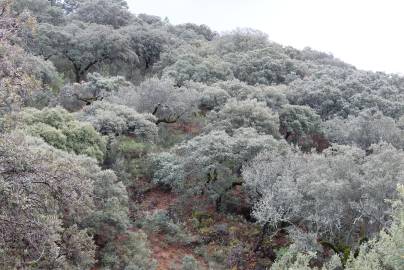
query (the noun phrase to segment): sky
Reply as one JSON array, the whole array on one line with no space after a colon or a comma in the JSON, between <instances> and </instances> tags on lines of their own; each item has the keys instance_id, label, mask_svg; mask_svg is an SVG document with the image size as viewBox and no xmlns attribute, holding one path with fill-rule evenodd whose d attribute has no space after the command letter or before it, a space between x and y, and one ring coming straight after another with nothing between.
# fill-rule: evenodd
<instances>
[{"instance_id":1,"label":"sky","mask_svg":"<svg viewBox=\"0 0 404 270\"><path fill-rule=\"evenodd\" d=\"M260 30L268 34L270 40L285 45L289 45L299 49L309 47L321 51L331 53L336 57L361 69L404 74L404 37L403 33L404 21L404 0L399 0L127 0L131 10L134 14L144 13L168 18L171 23L176 24L191 22L198 24L205 24L219 32L229 31L238 28L252 28Z\"/></svg>"}]
</instances>

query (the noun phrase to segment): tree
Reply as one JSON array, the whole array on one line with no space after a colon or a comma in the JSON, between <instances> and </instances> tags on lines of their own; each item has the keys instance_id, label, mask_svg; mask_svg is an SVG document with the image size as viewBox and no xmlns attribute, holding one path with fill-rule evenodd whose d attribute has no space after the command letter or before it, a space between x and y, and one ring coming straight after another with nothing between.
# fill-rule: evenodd
<instances>
[{"instance_id":1,"label":"tree","mask_svg":"<svg viewBox=\"0 0 404 270\"><path fill-rule=\"evenodd\" d=\"M397 125L396 121L390 117L384 116L382 112L373 109L369 109L362 112L357 116L350 116L346 119L336 118L329 120L324 123L326 134L331 141L335 143L356 145L364 149L368 149L373 144L383 141L390 143L397 148L404 149L403 131Z\"/></svg>"},{"instance_id":2,"label":"tree","mask_svg":"<svg viewBox=\"0 0 404 270\"><path fill-rule=\"evenodd\" d=\"M34 16L39 23L50 23L55 25L59 25L65 22L64 9L59 5L55 5L49 0L14 0L13 9L16 13L21 14L25 11L27 11Z\"/></svg>"},{"instance_id":3,"label":"tree","mask_svg":"<svg viewBox=\"0 0 404 270\"><path fill-rule=\"evenodd\" d=\"M242 185L242 181L239 177L242 164L247 161L255 157L258 153L264 149L274 149L288 147L284 143L276 141L271 135L261 135L251 128L241 128L234 131L232 137L223 131L215 131L195 137L188 141L175 146L169 153L162 153L153 157L154 179L156 183L164 184L170 186L177 192L185 192L184 195L191 194L207 194L212 199L216 201L217 207L220 207L220 200L223 195L234 187Z\"/></svg>"},{"instance_id":4,"label":"tree","mask_svg":"<svg viewBox=\"0 0 404 270\"><path fill-rule=\"evenodd\" d=\"M361 238L372 236L389 223L389 216L391 208L384 199L394 199L397 195L395 188L398 183L402 183L401 175L404 171L404 153L387 144L372 145L372 154L367 155L365 151L354 147L334 145L320 154L304 154L298 151L291 150L282 152L268 151L262 153L243 170L243 176L250 194L256 202L253 212L254 217L262 224L270 224L275 227L284 224L295 226L317 234L320 240L328 241L336 245L356 245Z\"/></svg>"},{"instance_id":5,"label":"tree","mask_svg":"<svg viewBox=\"0 0 404 270\"><path fill-rule=\"evenodd\" d=\"M210 29L207 25L199 25L191 23L184 23L186 24L181 24L169 27L168 31L172 32L174 35L180 37L181 39L194 41L199 39L200 40L210 41L214 40L217 36L218 34Z\"/></svg>"},{"instance_id":6,"label":"tree","mask_svg":"<svg viewBox=\"0 0 404 270\"><path fill-rule=\"evenodd\" d=\"M61 80L52 64L43 60L42 58L33 56L24 51L22 48L11 41L16 35L23 25L31 27L34 23L30 17L23 14L19 17L13 17L11 13L11 1L4 1L0 3L0 90L0 114L18 110L24 106L31 105L35 106L40 98L49 95L54 90L58 90L61 84Z\"/></svg>"},{"instance_id":7,"label":"tree","mask_svg":"<svg viewBox=\"0 0 404 270\"><path fill-rule=\"evenodd\" d=\"M181 86L187 81L203 82L209 84L224 80L228 80L233 78L233 73L231 69L229 64L223 61L216 56L211 56L204 58L194 54L182 55L173 65L168 67L163 70L163 76L173 78L177 86Z\"/></svg>"},{"instance_id":8,"label":"tree","mask_svg":"<svg viewBox=\"0 0 404 270\"><path fill-rule=\"evenodd\" d=\"M305 106L291 105L285 105L281 111L279 115L280 125L280 131L281 133L287 141L300 146L306 150L310 150L310 148L315 147L318 149L323 147L318 143L322 143L318 141L322 139L325 141L323 138L322 124L320 116L316 114L316 112L309 107ZM329 144L325 142L325 147Z\"/></svg>"},{"instance_id":9,"label":"tree","mask_svg":"<svg viewBox=\"0 0 404 270\"><path fill-rule=\"evenodd\" d=\"M125 188L112 171L102 171L94 159L84 156L79 156L56 149L45 143L40 139L27 136L20 132L15 132L8 134L3 134L0 139L0 150L2 154L0 180L1 205L0 210L0 222L2 229L0 233L0 251L5 258L0 262L4 269L19 267L30 269L90 269L95 261L95 248L93 238L89 234L94 235L97 244L105 244L127 229L129 224L128 213L128 199Z\"/></svg>"},{"instance_id":10,"label":"tree","mask_svg":"<svg viewBox=\"0 0 404 270\"><path fill-rule=\"evenodd\" d=\"M67 15L75 11L84 0L47 0L50 2L51 6L54 6L61 7Z\"/></svg>"},{"instance_id":11,"label":"tree","mask_svg":"<svg viewBox=\"0 0 404 270\"><path fill-rule=\"evenodd\" d=\"M313 109L320 115L322 119L327 120L339 116L346 119L350 115L357 115L361 111L367 108L376 108L386 116L398 119L404 112L404 107L403 103L404 97L400 92L400 88L389 81L388 76L374 75L348 68L344 69L333 67L329 67L316 70L307 78L303 80L299 79L290 84L287 92L287 96L291 104L309 106Z\"/></svg>"},{"instance_id":12,"label":"tree","mask_svg":"<svg viewBox=\"0 0 404 270\"><path fill-rule=\"evenodd\" d=\"M27 137L20 133L1 135L0 144L0 150L2 154L0 181L1 204L0 209L0 225L2 229L0 233L0 248L2 255L1 266L5 269L13 269L18 266L27 269L41 268L46 269L58 268L69 269L90 269L94 263L95 248L92 240L86 231L74 225L81 222L93 211L94 207L92 196L94 177L89 175L87 164L93 162L84 157L75 156L53 148L39 140Z\"/></svg>"},{"instance_id":13,"label":"tree","mask_svg":"<svg viewBox=\"0 0 404 270\"><path fill-rule=\"evenodd\" d=\"M361 247L357 256L351 256L346 265L346 269L351 270L357 270L365 268L371 270L386 269L392 269L396 270L400 269L404 266L404 262L400 252L404 247L404 236L403 232L404 228L404 189L402 185L398 185L397 189L399 193L399 198L391 202L394 208L392 225L384 230L380 231L379 236L368 243L364 243Z\"/></svg>"},{"instance_id":14,"label":"tree","mask_svg":"<svg viewBox=\"0 0 404 270\"><path fill-rule=\"evenodd\" d=\"M403 213L403 203L404 191L402 186L398 186L399 198L392 202L394 207L393 220L393 224L389 227L381 231L378 236L368 242L361 245L357 253L351 253L349 259L344 265L344 269L351 270L356 270L367 269L371 270L392 269L396 270L400 269L404 266L403 261L399 252L404 248L403 229L404 224ZM316 258L317 254L314 252L304 253L300 252L293 244L284 255L276 260L271 269L281 270L294 269L311 269L310 264L311 260ZM322 266L321 270L329 270L338 269L343 267L342 260L336 253L331 259Z\"/></svg>"},{"instance_id":15,"label":"tree","mask_svg":"<svg viewBox=\"0 0 404 270\"><path fill-rule=\"evenodd\" d=\"M219 112L212 112L208 114L208 120L211 124L206 128L209 130L224 130L228 133L231 134L233 130L243 127L250 127L255 129L258 133L265 134L269 134L278 137L279 133L279 119L277 114L272 112L272 110L266 106L266 104L258 102L257 100L249 100L238 101L235 99L230 99Z\"/></svg>"},{"instance_id":16,"label":"tree","mask_svg":"<svg viewBox=\"0 0 404 270\"><path fill-rule=\"evenodd\" d=\"M182 260L181 270L196 270L200 269L200 268L197 261L193 256L187 255L188 256L184 256Z\"/></svg>"},{"instance_id":17,"label":"tree","mask_svg":"<svg viewBox=\"0 0 404 270\"><path fill-rule=\"evenodd\" d=\"M284 86L268 86L262 85L252 86L240 81L236 79L229 81L224 81L216 83L212 86L218 87L225 90L231 97L238 100L255 99L260 102L265 102L268 107L275 111L279 111L284 105L288 103L285 93L286 87Z\"/></svg>"},{"instance_id":18,"label":"tree","mask_svg":"<svg viewBox=\"0 0 404 270\"><path fill-rule=\"evenodd\" d=\"M128 89L121 91L107 100L130 107L141 113L149 113L157 117L156 124L165 123L172 123L189 118L197 109L198 93L194 90L184 87L175 87L173 81L168 79L162 79L152 78L146 80L133 90L132 89Z\"/></svg>"},{"instance_id":19,"label":"tree","mask_svg":"<svg viewBox=\"0 0 404 270\"><path fill-rule=\"evenodd\" d=\"M13 2L12 0L8 0L6 1L4 0L0 2L0 40L2 41L11 39L9 38L13 36L14 36L21 26L21 20L19 19L23 19L25 18L22 15L21 18L14 16L13 17L12 10ZM26 18L25 19L27 19L31 18L30 17Z\"/></svg>"},{"instance_id":20,"label":"tree","mask_svg":"<svg viewBox=\"0 0 404 270\"><path fill-rule=\"evenodd\" d=\"M79 20L88 23L93 23L103 25L111 25L116 29L121 27L127 25L134 16L129 12L127 2L124 0L86 0L78 6L74 13L72 17L77 20Z\"/></svg>"},{"instance_id":21,"label":"tree","mask_svg":"<svg viewBox=\"0 0 404 270\"><path fill-rule=\"evenodd\" d=\"M212 47L212 51L221 55L225 55L229 53L240 53L254 50L258 49L262 49L269 46L268 36L264 33L258 30L248 29L237 29L223 34L219 37L214 40L211 45Z\"/></svg>"},{"instance_id":22,"label":"tree","mask_svg":"<svg viewBox=\"0 0 404 270\"><path fill-rule=\"evenodd\" d=\"M95 69L96 66L106 62L111 63L123 62L134 63L138 60L136 53L131 50L128 37L123 35L117 30L115 30L110 26L94 24L89 24L77 21L72 21L66 25L58 26L47 24L43 24L39 25L36 41L38 45L35 49L37 53L55 62L58 58L70 62L74 77L75 82L79 83L86 78L88 72Z\"/></svg>"},{"instance_id":23,"label":"tree","mask_svg":"<svg viewBox=\"0 0 404 270\"><path fill-rule=\"evenodd\" d=\"M234 80L220 81L212 85L218 87L225 90L232 98L235 98L239 100L243 100L247 99L252 98L259 89L259 88L249 85L248 84L237 79L232 79Z\"/></svg>"},{"instance_id":24,"label":"tree","mask_svg":"<svg viewBox=\"0 0 404 270\"><path fill-rule=\"evenodd\" d=\"M276 48L269 47L240 53L231 53L224 56L225 61L231 64L231 70L233 71L234 77L251 85L262 84L268 85L288 83L298 78L304 77L306 70L302 64L291 59Z\"/></svg>"},{"instance_id":25,"label":"tree","mask_svg":"<svg viewBox=\"0 0 404 270\"><path fill-rule=\"evenodd\" d=\"M100 101L109 96L114 94L120 90L133 87L133 85L120 76L110 77L104 77L98 73L92 73L87 75L89 81L78 83L68 84L63 87L59 93L57 99L57 103L62 106L66 109L70 111L77 111L81 109L85 106L91 105L94 101Z\"/></svg>"},{"instance_id":26,"label":"tree","mask_svg":"<svg viewBox=\"0 0 404 270\"><path fill-rule=\"evenodd\" d=\"M152 142L157 138L157 132L158 130L156 124L157 120L156 117L151 114L141 114L130 108L125 106L102 101L93 103L92 105L84 108L77 116L79 120L91 123L97 131L104 135L126 135L136 137L136 139Z\"/></svg>"},{"instance_id":27,"label":"tree","mask_svg":"<svg viewBox=\"0 0 404 270\"><path fill-rule=\"evenodd\" d=\"M138 55L139 59L139 66L140 70L144 73L152 71L153 65L160 60L160 56L163 52L165 48L173 37L168 34L165 30L160 27L152 26L145 24L136 24L134 23L122 28L121 33L128 36L130 41L130 45L133 51Z\"/></svg>"},{"instance_id":28,"label":"tree","mask_svg":"<svg viewBox=\"0 0 404 270\"><path fill-rule=\"evenodd\" d=\"M199 93L198 108L203 111L217 110L223 107L226 103L230 96L224 89L217 87L213 86L209 86L202 83L191 82L187 82L184 86L189 89L195 90Z\"/></svg>"},{"instance_id":29,"label":"tree","mask_svg":"<svg viewBox=\"0 0 404 270\"><path fill-rule=\"evenodd\" d=\"M7 43L2 43L0 46L0 69L0 109L1 113L16 111L27 105L35 103L35 99L44 94L49 94L52 86L58 87L60 81L56 73L52 64L45 62L41 59L27 54L19 47L15 45L11 45Z\"/></svg>"}]
</instances>

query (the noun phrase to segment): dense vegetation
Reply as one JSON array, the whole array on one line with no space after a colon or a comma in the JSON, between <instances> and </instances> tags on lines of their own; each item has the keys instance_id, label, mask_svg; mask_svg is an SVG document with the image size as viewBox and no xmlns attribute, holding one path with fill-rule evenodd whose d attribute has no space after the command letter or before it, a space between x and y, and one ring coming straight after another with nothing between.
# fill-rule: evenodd
<instances>
[{"instance_id":1,"label":"dense vegetation","mask_svg":"<svg viewBox=\"0 0 404 270\"><path fill-rule=\"evenodd\" d=\"M269 41L266 34L246 28L219 34L204 25L187 24L175 25L156 16L130 13L125 0L0 0L0 269L86 269L137 270L160 269L322 269L326 270L349 269L404 269L404 76L359 70L327 54L309 49L299 50Z\"/></svg>"}]
</instances>

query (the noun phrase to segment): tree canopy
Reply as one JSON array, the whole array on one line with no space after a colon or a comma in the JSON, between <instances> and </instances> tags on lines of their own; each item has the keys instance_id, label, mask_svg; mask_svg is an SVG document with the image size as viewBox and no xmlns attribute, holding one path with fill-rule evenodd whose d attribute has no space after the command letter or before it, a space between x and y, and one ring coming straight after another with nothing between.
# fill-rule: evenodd
<instances>
[{"instance_id":1,"label":"tree canopy","mask_svg":"<svg viewBox=\"0 0 404 270\"><path fill-rule=\"evenodd\" d=\"M404 266L403 250L404 120L404 79L402 75L360 70L326 53L307 48L301 50L276 43L261 31L242 28L220 33L203 24L188 23L174 24L167 18L130 11L126 0L0 0L0 269L116 270L191 269L245 269L402 270Z\"/></svg>"}]
</instances>

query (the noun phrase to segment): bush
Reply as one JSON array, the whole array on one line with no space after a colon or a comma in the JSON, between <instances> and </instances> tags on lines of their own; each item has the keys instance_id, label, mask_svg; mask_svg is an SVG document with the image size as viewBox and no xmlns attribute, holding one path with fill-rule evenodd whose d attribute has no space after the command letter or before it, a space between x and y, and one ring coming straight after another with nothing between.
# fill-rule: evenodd
<instances>
[{"instance_id":1,"label":"bush","mask_svg":"<svg viewBox=\"0 0 404 270\"><path fill-rule=\"evenodd\" d=\"M141 231L137 232L129 232L120 236L120 238L113 242L111 242L101 250L101 262L104 269L118 270L122 269L133 270L151 270L156 269L157 263L152 257L152 253L149 246L146 234Z\"/></svg>"},{"instance_id":2,"label":"bush","mask_svg":"<svg viewBox=\"0 0 404 270\"><path fill-rule=\"evenodd\" d=\"M159 233L164 235L169 243L187 245L192 242L192 238L186 231L185 226L179 223L176 223L169 217L167 212L163 210L159 210L146 216L144 220L140 224L144 230L147 230L155 233Z\"/></svg>"},{"instance_id":3,"label":"bush","mask_svg":"<svg viewBox=\"0 0 404 270\"><path fill-rule=\"evenodd\" d=\"M182 261L181 270L196 270L200 269L197 261L194 257L190 255L187 255L183 257Z\"/></svg>"},{"instance_id":4,"label":"bush","mask_svg":"<svg viewBox=\"0 0 404 270\"><path fill-rule=\"evenodd\" d=\"M83 154L95 158L100 161L103 160L106 149L106 141L90 124L75 120L74 115L59 107L54 108L46 108L39 110L32 108L28 108L18 113L11 114L2 120L6 129L10 130L14 128L22 129L31 135L42 138L46 142L56 148L77 154Z\"/></svg>"}]
</instances>

